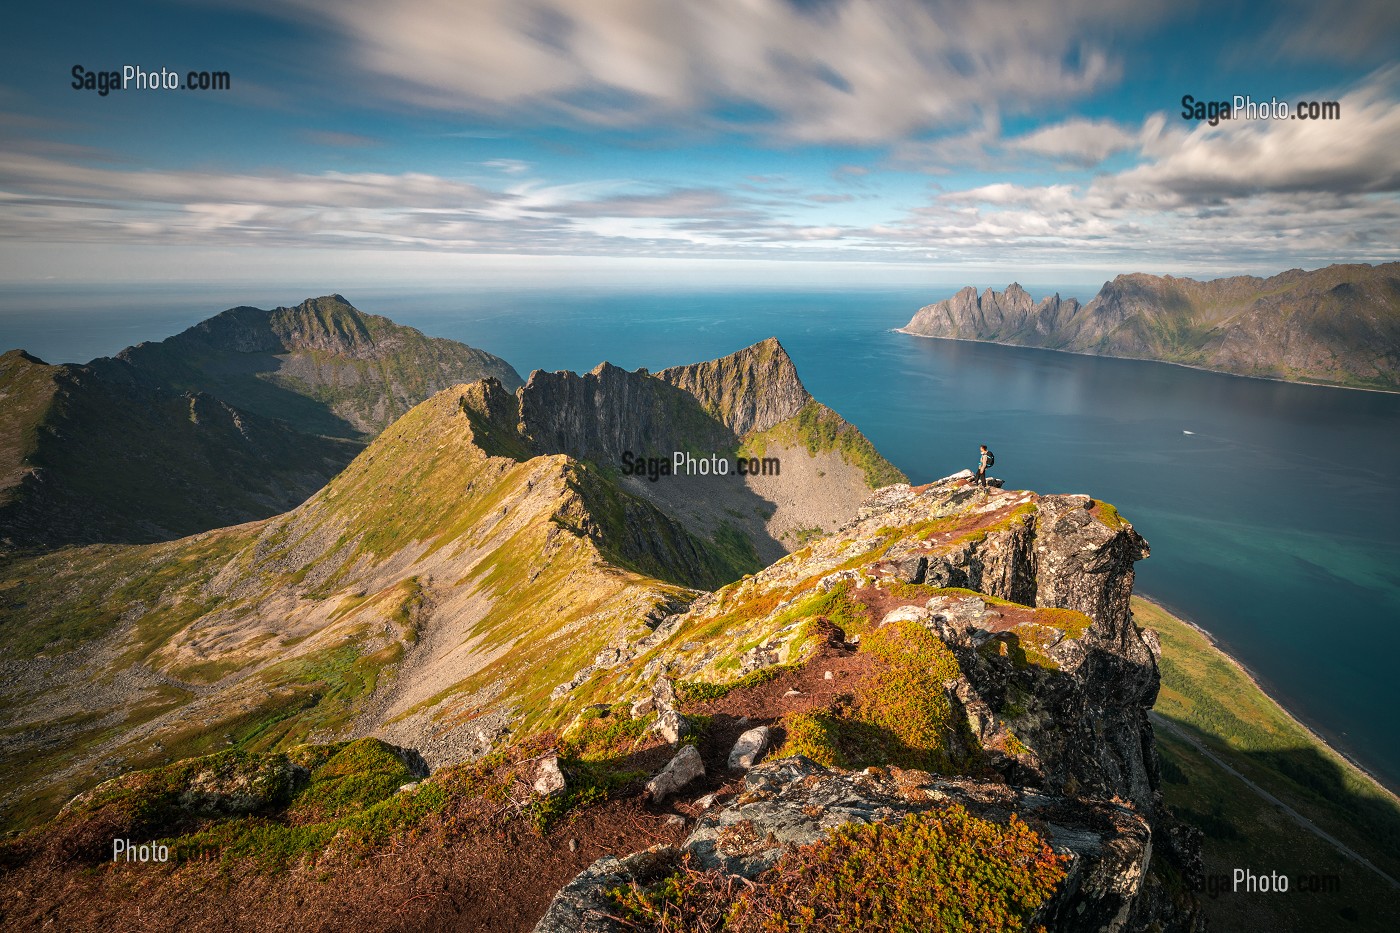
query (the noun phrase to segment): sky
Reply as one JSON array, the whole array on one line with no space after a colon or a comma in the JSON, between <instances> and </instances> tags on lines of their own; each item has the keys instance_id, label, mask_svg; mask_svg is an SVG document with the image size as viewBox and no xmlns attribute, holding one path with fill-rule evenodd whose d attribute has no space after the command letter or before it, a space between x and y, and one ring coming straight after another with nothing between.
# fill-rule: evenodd
<instances>
[{"instance_id":1,"label":"sky","mask_svg":"<svg viewBox=\"0 0 1400 933\"><path fill-rule=\"evenodd\" d=\"M1344 4L1082 0L1052 3L883 0L186 0L182 2L23 4L7 10L0 73L0 284L222 282L317 278L351 284L629 280L715 282L1099 281L1130 271L1205 277L1400 259L1400 2L1365 0ZM1200 121L1183 116L1183 95L1202 101L1338 101L1341 118ZM87 73L121 72L126 65L150 73L227 72L229 90L74 89Z\"/></svg>"}]
</instances>

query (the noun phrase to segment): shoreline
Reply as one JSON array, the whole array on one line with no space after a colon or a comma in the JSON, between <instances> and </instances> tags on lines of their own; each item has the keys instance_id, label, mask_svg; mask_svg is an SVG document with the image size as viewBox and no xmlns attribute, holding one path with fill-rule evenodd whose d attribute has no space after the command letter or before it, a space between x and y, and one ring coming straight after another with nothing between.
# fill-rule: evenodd
<instances>
[{"instance_id":1,"label":"shoreline","mask_svg":"<svg viewBox=\"0 0 1400 933\"><path fill-rule=\"evenodd\" d=\"M1346 385L1276 377L1244 374L1197 365L1149 357L1120 356L1056 348L1032 346L978 338L953 337L919 333L903 327L892 328L890 332L928 339L975 343L1030 350L1040 350L1094 358L1160 363L1203 372L1238 378L1273 382L1289 385L1297 385L1394 395L1400 395L1400 389L1387 389Z\"/></svg>"},{"instance_id":2,"label":"shoreline","mask_svg":"<svg viewBox=\"0 0 1400 933\"><path fill-rule=\"evenodd\" d=\"M1335 746L1321 734L1278 700L1249 668L1223 647L1221 642L1206 629L1173 610L1158 599L1136 592L1133 596L1148 603L1197 632L1231 665L1247 678L1251 684L1282 712L1294 724L1307 734L1314 741L1328 750L1364 777L1367 782L1398 806L1400 806L1400 793L1393 789L1350 755Z\"/></svg>"}]
</instances>

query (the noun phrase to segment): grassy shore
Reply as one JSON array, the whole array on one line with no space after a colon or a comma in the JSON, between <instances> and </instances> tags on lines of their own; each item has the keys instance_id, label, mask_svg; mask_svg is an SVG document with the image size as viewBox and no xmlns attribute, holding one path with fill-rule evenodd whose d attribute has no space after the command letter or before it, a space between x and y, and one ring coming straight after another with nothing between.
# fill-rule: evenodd
<instances>
[{"instance_id":1,"label":"grassy shore","mask_svg":"<svg viewBox=\"0 0 1400 933\"><path fill-rule=\"evenodd\" d=\"M1203 892L1213 930L1389 931L1400 912L1400 889L1303 824L1309 824L1392 878L1400 878L1400 800L1336 752L1270 698L1239 664L1215 646L1205 633L1146 600L1135 597L1133 607L1139 626L1156 630L1162 645L1162 688L1154 712L1164 721L1157 730L1166 800L1173 810L1205 832L1204 855L1206 874L1218 878L1216 896ZM1276 872L1290 879L1288 893L1252 893L1232 890L1236 868L1258 875ZM1193 745L1192 739L1207 748L1220 764Z\"/></svg>"}]
</instances>

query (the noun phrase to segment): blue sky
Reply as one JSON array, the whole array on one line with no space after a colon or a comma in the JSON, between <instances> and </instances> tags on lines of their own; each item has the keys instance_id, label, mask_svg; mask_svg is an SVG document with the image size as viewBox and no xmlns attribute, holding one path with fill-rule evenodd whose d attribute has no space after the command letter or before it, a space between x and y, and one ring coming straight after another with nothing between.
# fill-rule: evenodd
<instances>
[{"instance_id":1,"label":"blue sky","mask_svg":"<svg viewBox=\"0 0 1400 933\"><path fill-rule=\"evenodd\" d=\"M1336 6L1296 3L938 3L901 0L268 0L239 4L207 2L27 5L8 12L0 74L0 283L340 280L349 285L647 278L739 282L1097 281L1128 270L1205 276L1400 258L1400 3L1372 0ZM1181 118L1181 97L1341 101L1339 121L1225 121L1214 127ZM228 71L232 90L98 92L71 88L73 68Z\"/></svg>"}]
</instances>

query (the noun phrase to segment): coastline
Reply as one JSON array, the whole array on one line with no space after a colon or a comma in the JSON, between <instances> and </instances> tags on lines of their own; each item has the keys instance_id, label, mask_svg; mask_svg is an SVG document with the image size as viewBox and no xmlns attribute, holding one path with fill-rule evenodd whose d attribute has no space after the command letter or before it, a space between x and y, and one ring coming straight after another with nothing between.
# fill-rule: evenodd
<instances>
[{"instance_id":1,"label":"coastline","mask_svg":"<svg viewBox=\"0 0 1400 933\"><path fill-rule=\"evenodd\" d=\"M1199 633L1227 662L1239 672L1290 721L1315 741L1357 772L1374 788L1400 806L1400 795L1354 758L1335 746L1315 729L1302 720L1277 699L1250 669L1222 646L1221 642L1206 629L1170 608L1158 599L1136 592L1133 598L1140 599Z\"/></svg>"},{"instance_id":2,"label":"coastline","mask_svg":"<svg viewBox=\"0 0 1400 933\"><path fill-rule=\"evenodd\" d=\"M1046 351L1086 357L1160 363L1203 372L1244 379L1251 379L1291 385L1297 385L1394 395L1400 395L1400 389L1388 389L1365 387L1265 376L1244 374L1197 365L1149 357L1122 356L1026 345L979 338L952 337L919 333L903 327L892 328L890 332L928 339L984 344L1021 349Z\"/></svg>"}]
</instances>

